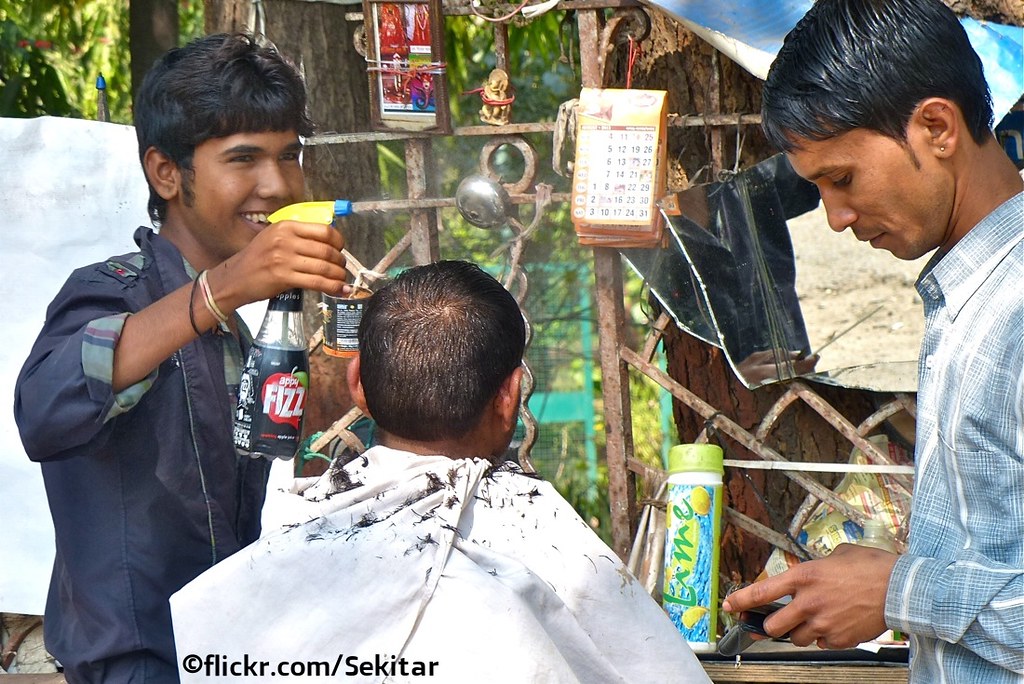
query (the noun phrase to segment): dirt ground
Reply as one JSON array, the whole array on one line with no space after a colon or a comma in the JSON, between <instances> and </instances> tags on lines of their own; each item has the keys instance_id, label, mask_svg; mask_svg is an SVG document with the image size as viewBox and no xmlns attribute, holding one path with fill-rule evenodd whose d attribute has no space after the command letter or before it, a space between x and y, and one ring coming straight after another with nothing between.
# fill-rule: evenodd
<instances>
[{"instance_id":1,"label":"dirt ground","mask_svg":"<svg viewBox=\"0 0 1024 684\"><path fill-rule=\"evenodd\" d=\"M905 385L916 377L916 362L924 326L922 304L913 284L929 256L913 261L900 261L887 252L857 241L850 230L838 234L829 229L823 208L815 210L788 222L794 245L798 291L812 349L817 350L834 338L835 342L823 348L817 370L821 371L880 363L866 373L877 378L879 386ZM896 389L914 390L911 386Z\"/></svg>"}]
</instances>

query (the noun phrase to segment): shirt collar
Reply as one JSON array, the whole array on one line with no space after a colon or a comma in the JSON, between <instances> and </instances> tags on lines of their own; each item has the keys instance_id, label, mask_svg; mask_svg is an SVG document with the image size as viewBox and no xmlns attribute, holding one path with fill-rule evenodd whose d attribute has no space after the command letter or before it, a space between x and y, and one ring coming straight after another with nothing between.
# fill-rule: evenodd
<instances>
[{"instance_id":1,"label":"shirt collar","mask_svg":"<svg viewBox=\"0 0 1024 684\"><path fill-rule=\"evenodd\" d=\"M1018 193L999 206L972 229L945 254L937 254L931 258L918 279L916 287L923 300L934 300L940 297L944 299L950 318L955 318L966 303L1013 248L1024 240L1024 193Z\"/></svg>"}]
</instances>

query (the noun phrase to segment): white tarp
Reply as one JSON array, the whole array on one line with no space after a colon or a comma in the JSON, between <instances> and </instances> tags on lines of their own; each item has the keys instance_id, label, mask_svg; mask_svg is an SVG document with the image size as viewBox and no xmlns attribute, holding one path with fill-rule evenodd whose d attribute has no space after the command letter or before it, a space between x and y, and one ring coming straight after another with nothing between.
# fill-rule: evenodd
<instances>
[{"instance_id":1,"label":"white tarp","mask_svg":"<svg viewBox=\"0 0 1024 684\"><path fill-rule=\"evenodd\" d=\"M3 267L0 271L0 301L4 302L6 338L0 349L0 520L4 521L4 543L0 553L0 612L42 615L54 551L54 537L39 466L27 460L12 416L15 379L43 323L47 306L74 268L137 249L131 237L138 225L150 225L146 210L148 192L138 159L134 127L85 120L45 117L32 119L0 118L0 251ZM260 303L244 307L243 316L250 327L259 326L266 304ZM271 473L276 482L289 477L289 464L280 462Z\"/></svg>"},{"instance_id":2,"label":"white tarp","mask_svg":"<svg viewBox=\"0 0 1024 684\"><path fill-rule=\"evenodd\" d=\"M242 674L245 661L267 664L246 671L246 681L273 682L297 666L306 668L304 681L417 682L527 682L594 683L709 682L702 668L660 606L550 484L516 473L493 470L487 461L415 455L378 446L318 479L298 481L289 506L281 505L280 527L202 574L170 599L182 682L216 681L227 674Z\"/></svg>"},{"instance_id":3,"label":"white tarp","mask_svg":"<svg viewBox=\"0 0 1024 684\"><path fill-rule=\"evenodd\" d=\"M146 208L148 193L138 160L136 137L132 127L82 120L46 117L34 119L0 119L0 249L4 266L0 271L0 300L4 301L6 337L0 349L0 517L4 522L4 546L0 553L0 611L42 615L53 556L53 533L39 466L27 460L12 416L15 379L44 321L46 307L75 267L134 250L133 228L148 223Z\"/></svg>"}]
</instances>

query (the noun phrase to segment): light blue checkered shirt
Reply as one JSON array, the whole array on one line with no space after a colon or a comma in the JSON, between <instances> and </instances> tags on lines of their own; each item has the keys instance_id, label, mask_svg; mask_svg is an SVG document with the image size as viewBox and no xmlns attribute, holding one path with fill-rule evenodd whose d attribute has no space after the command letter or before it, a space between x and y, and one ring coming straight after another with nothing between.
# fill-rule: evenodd
<instances>
[{"instance_id":1,"label":"light blue checkered shirt","mask_svg":"<svg viewBox=\"0 0 1024 684\"><path fill-rule=\"evenodd\" d=\"M1024 195L1020 193L996 209L943 256L928 263L916 285L924 301L926 325L919 363L916 474L908 552L896 562L886 600L886 624L911 634L911 683L990 684L1024 681L1024 387Z\"/></svg>"}]
</instances>

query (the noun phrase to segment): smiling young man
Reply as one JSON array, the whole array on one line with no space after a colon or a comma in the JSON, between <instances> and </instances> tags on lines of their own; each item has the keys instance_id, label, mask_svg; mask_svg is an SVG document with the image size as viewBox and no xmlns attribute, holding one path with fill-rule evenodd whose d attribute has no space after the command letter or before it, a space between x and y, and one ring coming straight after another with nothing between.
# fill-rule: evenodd
<instances>
[{"instance_id":1,"label":"smiling young man","mask_svg":"<svg viewBox=\"0 0 1024 684\"><path fill-rule=\"evenodd\" d=\"M146 77L134 104L140 159L150 189L149 212L159 232L140 227L134 235L140 250L76 270L48 308L46 321L16 384L15 415L27 454L41 465L56 534L56 555L44 621L47 649L62 663L67 682L178 682L168 597L206 569L258 538L269 463L236 455L232 439L232 419L241 363L252 339L234 309L296 287L342 294L345 274L341 235L327 226L290 222L267 225L267 214L305 198L300 136L311 135L304 85L295 68L272 48L244 35L214 35L166 53Z\"/></svg>"},{"instance_id":2,"label":"smiling young man","mask_svg":"<svg viewBox=\"0 0 1024 684\"><path fill-rule=\"evenodd\" d=\"M793 601L764 622L769 634L791 633L794 643L841 649L872 639L889 627L911 634L911 682L1018 683L1024 670L1024 331L1024 182L993 136L991 103L981 64L956 16L938 0L819 0L785 41L764 88L763 122L770 140L786 151L796 172L817 184L833 231L852 230L857 238L906 260L935 251L916 284L924 303L926 326L920 355L917 405L916 474L908 552L900 556L869 548L841 545L827 558L806 563L734 594L725 601L725 610L742 611L790 594Z\"/></svg>"}]
</instances>

